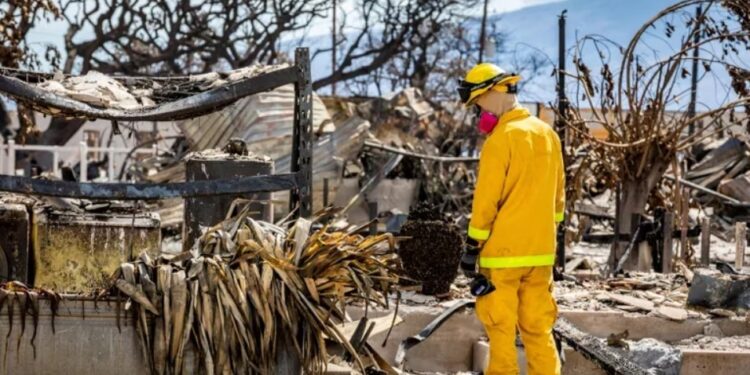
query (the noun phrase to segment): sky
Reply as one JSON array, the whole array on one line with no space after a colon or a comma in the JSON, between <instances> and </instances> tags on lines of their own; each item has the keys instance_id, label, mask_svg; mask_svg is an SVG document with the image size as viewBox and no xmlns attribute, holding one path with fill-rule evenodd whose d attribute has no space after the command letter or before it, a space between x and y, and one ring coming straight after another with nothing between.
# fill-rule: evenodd
<instances>
[{"instance_id":1,"label":"sky","mask_svg":"<svg viewBox=\"0 0 750 375\"><path fill-rule=\"evenodd\" d=\"M673 3L673 0L490 0L488 8L490 16L489 21L508 34L506 48L538 53L550 58L549 74L557 61L558 37L558 17L563 10L567 10L568 27L567 36L568 49L575 44L576 39L584 35L593 34L605 35L617 43L626 44L630 38L645 21L662 9ZM41 50L45 44L50 43L62 48L65 26L63 22L43 23L31 31L30 38L31 45ZM521 94L521 99L527 101L549 102L554 100L554 79L547 74L527 86ZM316 48L327 48L330 43L330 20L321 20L303 32L305 43L310 45L313 52ZM330 70L330 57L321 54L313 63L313 79L325 76ZM357 0L339 0L341 12L349 13ZM507 55L490 56L489 61L502 66L509 64ZM469 14L479 20L483 9L479 6ZM299 40L301 35L290 35L288 39ZM570 66L572 51L568 52Z\"/></svg>"},{"instance_id":2,"label":"sky","mask_svg":"<svg viewBox=\"0 0 750 375\"><path fill-rule=\"evenodd\" d=\"M30 46L42 56L47 45L55 45L60 51L64 51L64 42L63 37L67 29L67 24L63 21L46 22L42 21L28 33L28 41ZM529 7L558 2L563 2L566 0L489 0L488 13L491 15L498 15L516 11ZM331 20L329 18L317 21L309 28L301 33L309 40L322 39L329 34ZM355 0L339 0L340 8L340 12L346 13L350 13L355 4ZM475 11L470 13L471 16L481 17L481 6ZM42 65L41 70L49 71L51 67L47 65ZM296 39L301 37L301 35L291 35L289 39ZM325 71L329 71L330 66L327 66ZM327 60L321 57L320 61Z\"/></svg>"},{"instance_id":3,"label":"sky","mask_svg":"<svg viewBox=\"0 0 750 375\"><path fill-rule=\"evenodd\" d=\"M56 45L62 52L64 45L63 38L67 27L65 22L61 21L55 21L51 22L41 22L33 29L29 33L29 43L36 51L43 51L45 46L49 44ZM489 0L488 12L491 16L516 11L525 8L544 4L564 2L567 0ZM328 18L316 20L307 30L301 32L308 38L313 38L324 35L330 35L330 13ZM339 0L339 13L351 13L352 8L355 6L356 0ZM481 17L482 10L480 6L476 9L468 14L471 16ZM290 35L289 39L296 39L302 35Z\"/></svg>"}]
</instances>

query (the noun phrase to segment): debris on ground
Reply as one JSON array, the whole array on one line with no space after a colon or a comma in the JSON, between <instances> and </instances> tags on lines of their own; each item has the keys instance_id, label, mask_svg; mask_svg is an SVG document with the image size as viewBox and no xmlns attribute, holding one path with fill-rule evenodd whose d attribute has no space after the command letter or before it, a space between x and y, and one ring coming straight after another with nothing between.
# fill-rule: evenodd
<instances>
[{"instance_id":1,"label":"debris on ground","mask_svg":"<svg viewBox=\"0 0 750 375\"><path fill-rule=\"evenodd\" d=\"M750 352L750 335L739 336L721 337L715 335L708 334L704 335L699 335L683 340L674 343L675 347L682 349L696 349L722 351L739 352Z\"/></svg>"},{"instance_id":2,"label":"debris on ground","mask_svg":"<svg viewBox=\"0 0 750 375\"><path fill-rule=\"evenodd\" d=\"M718 271L708 270L699 270L695 274L690 287L687 303L694 306L701 306L714 309L719 308L750 310L750 275L741 275L725 274Z\"/></svg>"}]
</instances>

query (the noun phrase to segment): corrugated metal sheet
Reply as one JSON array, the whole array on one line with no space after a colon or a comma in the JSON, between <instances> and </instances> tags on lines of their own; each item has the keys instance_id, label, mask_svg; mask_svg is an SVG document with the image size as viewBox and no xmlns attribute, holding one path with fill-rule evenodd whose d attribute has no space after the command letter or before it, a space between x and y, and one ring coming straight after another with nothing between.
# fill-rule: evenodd
<instances>
[{"instance_id":1,"label":"corrugated metal sheet","mask_svg":"<svg viewBox=\"0 0 750 375\"><path fill-rule=\"evenodd\" d=\"M327 178L331 179L330 187L332 200L345 161L356 157L368 135L370 123L362 118L354 116L342 123L334 132L320 136L313 146L313 193L314 209L322 208L323 179ZM265 154L274 158L274 167L275 173L288 173L290 169L291 155L291 138L285 136L248 144L254 152ZM182 222L182 200L166 200L161 203L158 211L162 219L162 227L172 227L178 225ZM165 182L184 180L184 162L149 178L155 181ZM285 212L288 205L288 193L274 193L276 216Z\"/></svg>"},{"instance_id":2,"label":"corrugated metal sheet","mask_svg":"<svg viewBox=\"0 0 750 375\"><path fill-rule=\"evenodd\" d=\"M337 128L335 132L320 137L315 143L313 147L313 176L314 180L321 180L324 178L336 177L336 174L343 165L344 161L354 158L361 149L371 124L366 120L359 117L352 117ZM290 169L291 155L288 153L274 160L276 173L289 173Z\"/></svg>"},{"instance_id":3,"label":"corrugated metal sheet","mask_svg":"<svg viewBox=\"0 0 750 375\"><path fill-rule=\"evenodd\" d=\"M249 143L261 142L286 137L291 137L292 133L294 113L294 86L286 85L271 91L250 96L239 101L221 111L197 118L179 122L178 125L190 143L192 151L221 147L230 139L235 137L244 139ZM317 95L313 94L313 124L315 131L325 125L332 122L323 102Z\"/></svg>"}]
</instances>

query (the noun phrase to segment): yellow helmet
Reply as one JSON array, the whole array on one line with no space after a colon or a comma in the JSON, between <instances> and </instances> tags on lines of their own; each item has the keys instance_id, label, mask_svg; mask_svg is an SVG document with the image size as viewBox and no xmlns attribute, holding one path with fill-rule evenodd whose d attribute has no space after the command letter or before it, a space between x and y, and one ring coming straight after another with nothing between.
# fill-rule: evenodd
<instances>
[{"instance_id":1,"label":"yellow helmet","mask_svg":"<svg viewBox=\"0 0 750 375\"><path fill-rule=\"evenodd\" d=\"M457 90L462 101L467 107L472 105L476 98L486 92L493 87L497 86L505 92L515 93L517 83L521 80L520 76L514 73L508 73L496 65L489 63L480 63L467 72L465 79L459 81L459 86Z\"/></svg>"}]
</instances>

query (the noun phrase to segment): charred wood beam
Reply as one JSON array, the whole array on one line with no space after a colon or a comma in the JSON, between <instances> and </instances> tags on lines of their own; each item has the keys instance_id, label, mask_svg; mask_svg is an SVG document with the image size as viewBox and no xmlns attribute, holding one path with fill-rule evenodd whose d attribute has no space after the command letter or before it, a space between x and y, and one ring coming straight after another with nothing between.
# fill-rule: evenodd
<instances>
[{"instance_id":1,"label":"charred wood beam","mask_svg":"<svg viewBox=\"0 0 750 375\"><path fill-rule=\"evenodd\" d=\"M116 200L154 200L183 197L197 197L223 195L236 195L287 190L298 188L301 184L300 174L279 174L275 175L245 177L241 178L158 184L146 183L79 183L75 182L46 180L15 176L0 176L0 191L47 196L87 199Z\"/></svg>"},{"instance_id":2,"label":"charred wood beam","mask_svg":"<svg viewBox=\"0 0 750 375\"><path fill-rule=\"evenodd\" d=\"M49 92L15 78L0 75L0 92L17 100L29 104L36 110L46 113L51 111L45 109L53 108L60 112L54 115L65 115L73 117L94 118L123 121L168 121L192 118L219 110L241 98L288 84L297 82L299 75L299 66L287 67L219 87L211 90L149 108L128 110L110 109L97 108L84 103Z\"/></svg>"},{"instance_id":3,"label":"charred wood beam","mask_svg":"<svg viewBox=\"0 0 750 375\"><path fill-rule=\"evenodd\" d=\"M563 341L573 349L583 355L584 357L593 362L608 374L613 375L645 375L650 374L650 372L617 353L614 349L608 346L605 341L583 332L578 329L572 324L564 318L559 318L553 330L553 334L559 339Z\"/></svg>"}]
</instances>

